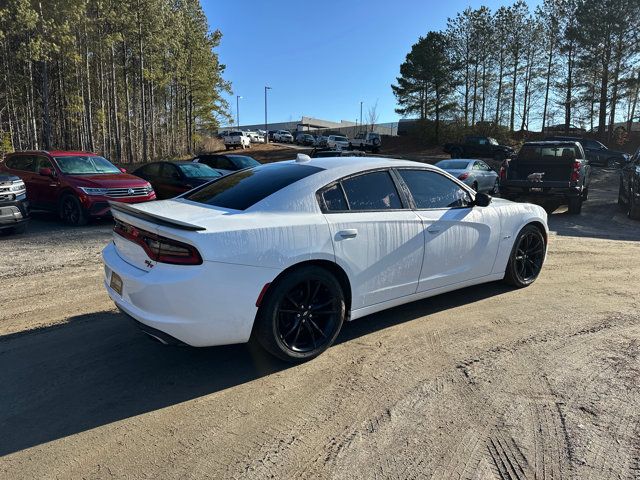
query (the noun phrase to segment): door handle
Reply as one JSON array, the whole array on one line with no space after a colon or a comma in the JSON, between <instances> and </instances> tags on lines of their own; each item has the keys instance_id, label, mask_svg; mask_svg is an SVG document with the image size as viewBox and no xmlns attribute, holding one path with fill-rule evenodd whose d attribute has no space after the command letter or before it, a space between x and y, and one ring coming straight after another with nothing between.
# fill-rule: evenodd
<instances>
[{"instance_id":1,"label":"door handle","mask_svg":"<svg viewBox=\"0 0 640 480\"><path fill-rule=\"evenodd\" d=\"M348 238L354 238L356 237L358 233L357 229L345 229L347 230L342 230L338 232L338 235L343 238L347 239Z\"/></svg>"},{"instance_id":2,"label":"door handle","mask_svg":"<svg viewBox=\"0 0 640 480\"><path fill-rule=\"evenodd\" d=\"M435 234L440 232L440 229L438 228L428 228L427 231L432 234Z\"/></svg>"}]
</instances>

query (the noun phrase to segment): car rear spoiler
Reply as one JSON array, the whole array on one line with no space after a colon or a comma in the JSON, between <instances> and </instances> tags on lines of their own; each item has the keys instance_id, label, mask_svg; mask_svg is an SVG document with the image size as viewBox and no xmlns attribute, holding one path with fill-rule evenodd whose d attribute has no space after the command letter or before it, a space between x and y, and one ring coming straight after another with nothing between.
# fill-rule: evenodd
<instances>
[{"instance_id":1,"label":"car rear spoiler","mask_svg":"<svg viewBox=\"0 0 640 480\"><path fill-rule=\"evenodd\" d=\"M110 208L117 211L145 220L161 225L188 231L199 231L207 229L204 227L172 219L155 214L143 211L124 203L109 201Z\"/></svg>"}]
</instances>

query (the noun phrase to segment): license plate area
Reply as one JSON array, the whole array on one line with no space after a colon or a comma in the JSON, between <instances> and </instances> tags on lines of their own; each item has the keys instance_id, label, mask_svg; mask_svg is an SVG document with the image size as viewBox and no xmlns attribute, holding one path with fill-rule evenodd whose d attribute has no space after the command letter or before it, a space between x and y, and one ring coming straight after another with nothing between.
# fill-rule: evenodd
<instances>
[{"instance_id":1,"label":"license plate area","mask_svg":"<svg viewBox=\"0 0 640 480\"><path fill-rule=\"evenodd\" d=\"M110 286L118 295L122 296L123 287L123 283L122 279L117 273L113 272L111 274L110 282Z\"/></svg>"},{"instance_id":2,"label":"license plate area","mask_svg":"<svg viewBox=\"0 0 640 480\"><path fill-rule=\"evenodd\" d=\"M541 187L533 187L529 189L531 190L529 191L534 192L543 192L543 188Z\"/></svg>"}]
</instances>

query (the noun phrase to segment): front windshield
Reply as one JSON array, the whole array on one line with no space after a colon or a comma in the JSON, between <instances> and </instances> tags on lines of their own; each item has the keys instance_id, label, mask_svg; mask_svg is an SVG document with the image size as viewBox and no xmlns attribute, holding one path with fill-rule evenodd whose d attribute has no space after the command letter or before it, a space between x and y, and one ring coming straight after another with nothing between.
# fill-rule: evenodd
<instances>
[{"instance_id":1,"label":"front windshield","mask_svg":"<svg viewBox=\"0 0 640 480\"><path fill-rule=\"evenodd\" d=\"M499 145L499 144L496 139L489 137L488 139L490 144L493 145Z\"/></svg>"},{"instance_id":2,"label":"front windshield","mask_svg":"<svg viewBox=\"0 0 640 480\"><path fill-rule=\"evenodd\" d=\"M234 164L240 169L252 167L261 165L261 164L251 157L243 156L231 156Z\"/></svg>"},{"instance_id":3,"label":"front windshield","mask_svg":"<svg viewBox=\"0 0 640 480\"><path fill-rule=\"evenodd\" d=\"M84 175L107 174L121 174L122 172L105 158L98 156L63 156L59 157L54 157L62 173L69 175Z\"/></svg>"},{"instance_id":4,"label":"front windshield","mask_svg":"<svg viewBox=\"0 0 640 480\"><path fill-rule=\"evenodd\" d=\"M347 138L342 136L338 136L334 137L335 139L335 141L341 141L346 142L347 140Z\"/></svg>"},{"instance_id":5,"label":"front windshield","mask_svg":"<svg viewBox=\"0 0 640 480\"><path fill-rule=\"evenodd\" d=\"M221 174L209 166L205 164L197 163L190 163L178 165L178 167L184 175L188 178L213 178L221 176Z\"/></svg>"}]
</instances>

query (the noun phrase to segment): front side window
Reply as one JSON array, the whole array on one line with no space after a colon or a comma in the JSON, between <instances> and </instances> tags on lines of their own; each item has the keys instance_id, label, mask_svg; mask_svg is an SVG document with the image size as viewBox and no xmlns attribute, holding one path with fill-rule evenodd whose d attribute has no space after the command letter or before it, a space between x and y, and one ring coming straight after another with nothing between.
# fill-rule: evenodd
<instances>
[{"instance_id":1,"label":"front side window","mask_svg":"<svg viewBox=\"0 0 640 480\"><path fill-rule=\"evenodd\" d=\"M414 200L417 209L431 209L468 207L471 203L471 198L468 192L456 183L448 178L435 172L424 170L414 170L402 169L398 171L408 188Z\"/></svg>"},{"instance_id":2,"label":"front side window","mask_svg":"<svg viewBox=\"0 0 640 480\"><path fill-rule=\"evenodd\" d=\"M98 156L62 156L58 157L54 157L60 169L64 174L71 175L85 175L108 174L121 174L122 172L105 158Z\"/></svg>"},{"instance_id":3,"label":"front side window","mask_svg":"<svg viewBox=\"0 0 640 480\"><path fill-rule=\"evenodd\" d=\"M245 210L253 205L285 187L324 169L309 165L287 164L279 164L275 163L242 170L225 176L191 192L183 197L188 200L209 205L236 210Z\"/></svg>"},{"instance_id":4,"label":"front side window","mask_svg":"<svg viewBox=\"0 0 640 480\"><path fill-rule=\"evenodd\" d=\"M377 171L345 179L342 183L350 210L379 210L402 209L402 204L400 198L394 183L388 171Z\"/></svg>"}]
</instances>

